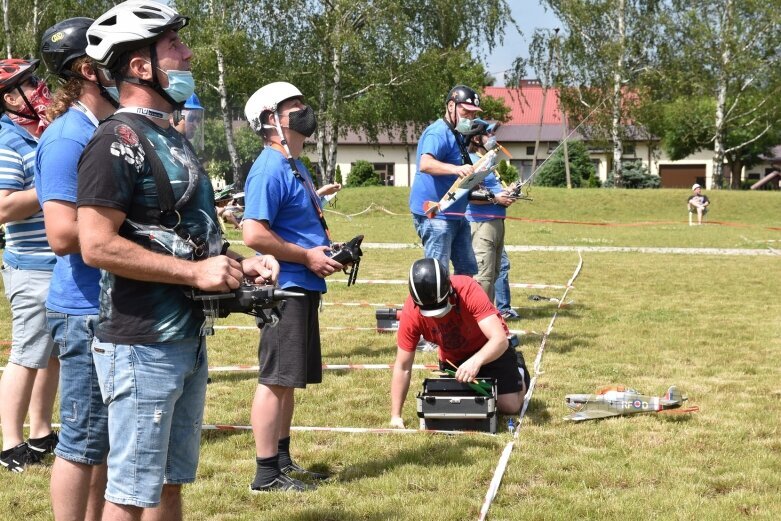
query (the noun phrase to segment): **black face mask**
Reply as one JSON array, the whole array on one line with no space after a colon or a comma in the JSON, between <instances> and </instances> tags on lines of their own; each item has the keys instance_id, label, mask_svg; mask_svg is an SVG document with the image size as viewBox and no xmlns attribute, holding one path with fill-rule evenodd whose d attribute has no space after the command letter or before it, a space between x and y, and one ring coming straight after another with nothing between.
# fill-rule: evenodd
<instances>
[{"instance_id":1,"label":"black face mask","mask_svg":"<svg viewBox=\"0 0 781 521\"><path fill-rule=\"evenodd\" d=\"M317 127L317 121L315 113L311 106L305 104L304 109L289 113L289 121L288 128L301 134L309 138L315 131Z\"/></svg>"}]
</instances>

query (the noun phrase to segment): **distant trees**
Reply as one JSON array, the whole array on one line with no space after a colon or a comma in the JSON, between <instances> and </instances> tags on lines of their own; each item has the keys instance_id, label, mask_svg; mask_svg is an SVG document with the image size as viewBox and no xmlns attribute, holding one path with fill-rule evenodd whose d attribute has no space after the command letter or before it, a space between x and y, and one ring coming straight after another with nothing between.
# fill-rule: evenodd
<instances>
[{"instance_id":1,"label":"distant trees","mask_svg":"<svg viewBox=\"0 0 781 521\"><path fill-rule=\"evenodd\" d=\"M590 141L606 139L613 144L612 174L616 186L623 185L622 140L629 129L635 132L642 128L661 138L663 150L673 159L680 159L702 149L713 150L713 185L720 188L728 178L732 187L739 187L741 168L757 163L760 154L781 141L781 41L779 34L781 14L778 3L755 0L673 0L667 1L611 0L545 0L545 4L561 19L564 31L560 38L545 31L536 31L530 49L531 60L517 60L512 80L522 77L527 67L544 75L546 62L562 95L563 104L573 126L588 116L584 131Z\"/></svg>"}]
</instances>

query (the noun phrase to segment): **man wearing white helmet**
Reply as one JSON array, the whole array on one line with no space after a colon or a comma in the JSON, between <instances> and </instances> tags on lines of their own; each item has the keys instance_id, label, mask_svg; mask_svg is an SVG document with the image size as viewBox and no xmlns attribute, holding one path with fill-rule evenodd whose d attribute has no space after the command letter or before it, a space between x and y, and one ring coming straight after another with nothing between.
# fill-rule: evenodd
<instances>
[{"instance_id":1,"label":"man wearing white helmet","mask_svg":"<svg viewBox=\"0 0 781 521\"><path fill-rule=\"evenodd\" d=\"M208 368L204 338L211 328L201 304L188 298L182 286L220 292L237 288L246 275L256 282L275 281L279 266L270 255L245 260L227 249L217 222L212 185L189 142L169 125L170 112L180 107L193 92L194 84L190 68L191 52L177 34L189 21L170 7L156 2L129 1L118 5L96 19L87 31L87 54L113 75L119 89L120 109L100 125L83 152L78 169L77 219L83 261L102 270L99 316L92 347L93 359L103 398L108 405L109 454L104 521L139 520L146 508L145 519L181 520L181 485L195 481Z\"/></svg>"},{"instance_id":2,"label":"man wearing white helmet","mask_svg":"<svg viewBox=\"0 0 781 521\"><path fill-rule=\"evenodd\" d=\"M265 147L253 165L246 182L243 236L246 246L271 254L280 260L280 287L307 294L306 299L290 299L283 304L280 322L274 329L263 329L259 347L259 381L253 403L251 417L256 448L256 476L250 488L255 491L285 490L302 491L314 487L291 477L295 475L307 479L325 479L326 475L305 470L292 461L290 454L290 429L294 405L294 389L322 381L321 356L318 311L321 293L326 291L325 278L343 267L327 255L331 243L318 195L315 190L310 173L299 159L306 139L315 132L317 121L312 107L304 103L302 93L290 83L276 82L263 87L251 96L245 107L246 116L253 130L263 138ZM338 184L328 188L327 192L338 190Z\"/></svg>"}]
</instances>

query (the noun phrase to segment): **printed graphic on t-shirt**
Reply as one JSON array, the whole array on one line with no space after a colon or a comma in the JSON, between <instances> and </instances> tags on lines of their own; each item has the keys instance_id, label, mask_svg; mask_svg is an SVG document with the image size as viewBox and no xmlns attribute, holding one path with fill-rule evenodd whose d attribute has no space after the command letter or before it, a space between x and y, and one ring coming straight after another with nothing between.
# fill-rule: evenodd
<instances>
[{"instance_id":1,"label":"printed graphic on t-shirt","mask_svg":"<svg viewBox=\"0 0 781 521\"><path fill-rule=\"evenodd\" d=\"M222 247L222 235L217 220L211 183L197 158L178 133L170 129L163 129L138 116L140 130L151 143L168 176L176 201L186 201L178 210L179 228L173 230L174 223L151 222L139 209L159 209L156 183L138 136L127 124L111 120L102 125L86 148L79 166L79 206L100 206L118 209L129 215L118 232L121 236L149 250L190 260L201 259L219 254ZM141 342L166 342L199 335L204 319L202 309L185 295L184 288L174 285L151 283L128 279L104 272L101 283L101 316L97 335L100 340L122 343Z\"/></svg>"}]
</instances>

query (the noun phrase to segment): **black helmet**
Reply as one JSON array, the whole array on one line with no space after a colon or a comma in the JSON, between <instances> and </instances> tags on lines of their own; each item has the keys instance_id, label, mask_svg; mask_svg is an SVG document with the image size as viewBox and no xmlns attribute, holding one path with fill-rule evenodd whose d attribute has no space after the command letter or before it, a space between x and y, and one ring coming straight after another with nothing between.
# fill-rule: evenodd
<instances>
[{"instance_id":1,"label":"black helmet","mask_svg":"<svg viewBox=\"0 0 781 521\"><path fill-rule=\"evenodd\" d=\"M446 104L451 100L458 104L464 104L468 110L479 111L483 111L480 107L480 99L478 94L470 87L463 85L457 85L450 90L446 99Z\"/></svg>"},{"instance_id":2,"label":"black helmet","mask_svg":"<svg viewBox=\"0 0 781 521\"><path fill-rule=\"evenodd\" d=\"M41 56L49 71L63 78L71 77L70 67L75 60L86 55L87 40L86 35L87 30L95 20L84 17L76 17L62 21L47 29L43 34L41 46Z\"/></svg>"},{"instance_id":3,"label":"black helmet","mask_svg":"<svg viewBox=\"0 0 781 521\"><path fill-rule=\"evenodd\" d=\"M437 259L425 258L417 261L411 266L409 277L409 292L414 302L419 306L421 314L428 317L439 315L443 309L449 305L449 296L451 292L451 287L448 270Z\"/></svg>"}]
</instances>

